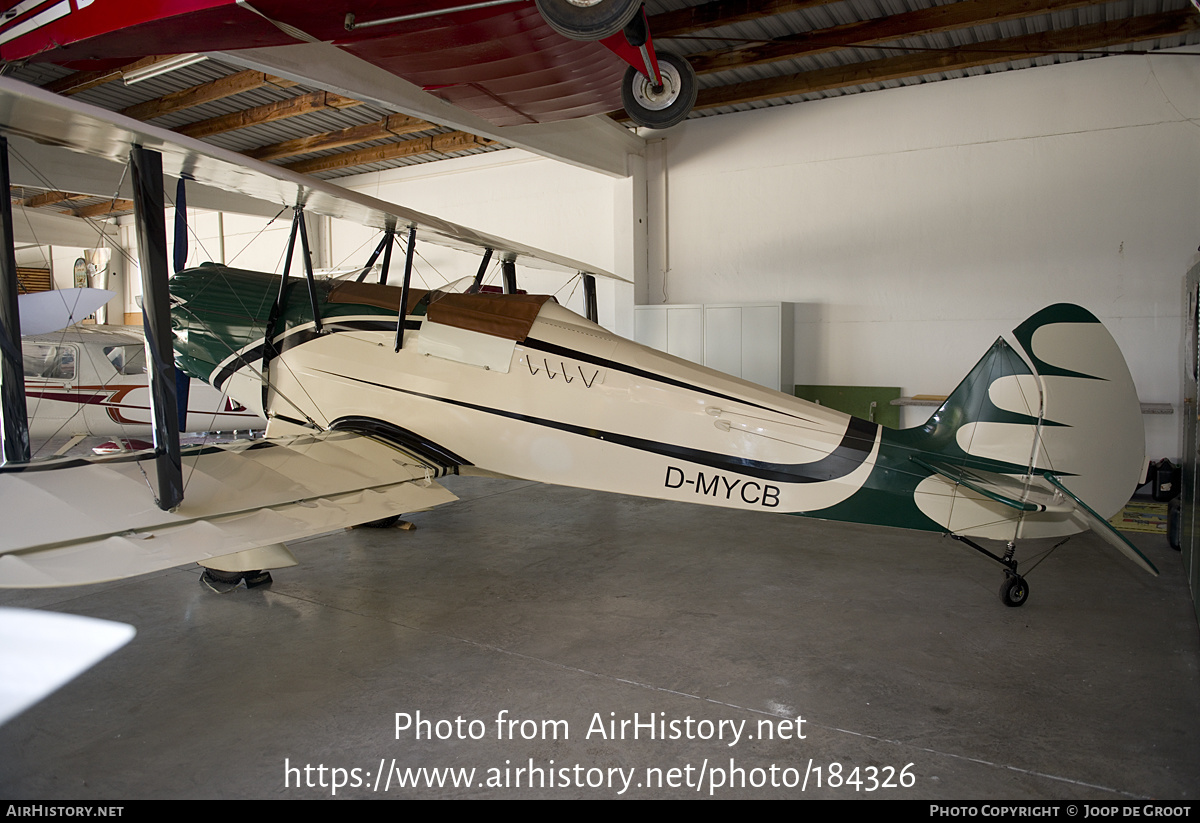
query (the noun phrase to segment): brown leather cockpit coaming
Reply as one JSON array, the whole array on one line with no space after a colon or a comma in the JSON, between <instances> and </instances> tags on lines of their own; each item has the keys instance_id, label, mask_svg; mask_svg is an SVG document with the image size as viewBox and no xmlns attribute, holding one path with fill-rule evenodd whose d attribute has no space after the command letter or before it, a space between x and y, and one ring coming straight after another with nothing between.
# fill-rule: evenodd
<instances>
[{"instance_id":1,"label":"brown leather cockpit coaming","mask_svg":"<svg viewBox=\"0 0 1200 823\"><path fill-rule=\"evenodd\" d=\"M512 295L435 293L427 305L426 316L433 322L521 342L525 339L543 304L555 298L549 295ZM401 288L394 286L347 281L335 285L329 293L328 302L368 305L398 312ZM423 290L410 290L406 314L411 314L430 293Z\"/></svg>"}]
</instances>

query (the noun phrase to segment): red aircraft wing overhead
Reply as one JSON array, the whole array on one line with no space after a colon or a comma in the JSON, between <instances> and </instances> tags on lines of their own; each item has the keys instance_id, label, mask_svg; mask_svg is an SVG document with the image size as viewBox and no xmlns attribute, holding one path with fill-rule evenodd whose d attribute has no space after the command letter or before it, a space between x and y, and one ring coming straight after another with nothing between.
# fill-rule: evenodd
<instances>
[{"instance_id":1,"label":"red aircraft wing overhead","mask_svg":"<svg viewBox=\"0 0 1200 823\"><path fill-rule=\"evenodd\" d=\"M356 39L338 38L337 44L348 51L500 126L560 120L603 113L621 108L620 87L627 65L599 42L572 41L558 34L543 20L533 3L519 3L475 13L470 21L465 13L433 18L399 26L380 27L387 35Z\"/></svg>"},{"instance_id":2,"label":"red aircraft wing overhead","mask_svg":"<svg viewBox=\"0 0 1200 823\"><path fill-rule=\"evenodd\" d=\"M594 115L619 108L625 63L600 43L570 40L554 31L530 1L467 11L449 11L463 0L340 0L320 4L296 3L291 0L254 0L251 9L233 0L124 0L118 3L81 0L10 0L0 19L0 59L46 61L82 70L117 67L148 55L235 50L293 44L297 40L283 29L288 25L318 40L332 42L359 57L499 125L516 125ZM447 13L376 26L367 25L376 20L443 10ZM359 27L347 32L347 14L353 14Z\"/></svg>"}]
</instances>

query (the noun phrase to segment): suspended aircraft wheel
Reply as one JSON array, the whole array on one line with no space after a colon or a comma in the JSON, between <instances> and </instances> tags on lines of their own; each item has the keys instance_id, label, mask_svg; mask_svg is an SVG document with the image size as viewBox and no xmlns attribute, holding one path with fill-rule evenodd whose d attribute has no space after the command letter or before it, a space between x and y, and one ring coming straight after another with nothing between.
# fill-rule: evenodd
<instances>
[{"instance_id":1,"label":"suspended aircraft wheel","mask_svg":"<svg viewBox=\"0 0 1200 823\"><path fill-rule=\"evenodd\" d=\"M1019 575L1007 573L999 592L1001 601L1008 607L1020 607L1028 600L1029 588L1025 579Z\"/></svg>"},{"instance_id":2,"label":"suspended aircraft wheel","mask_svg":"<svg viewBox=\"0 0 1200 823\"><path fill-rule=\"evenodd\" d=\"M671 54L659 53L657 57L663 84L659 87L654 86L652 80L632 67L627 68L622 88L622 99L626 112L637 125L651 128L662 129L675 125L685 119L694 105L697 95L697 83L695 73L686 58Z\"/></svg>"},{"instance_id":3,"label":"suspended aircraft wheel","mask_svg":"<svg viewBox=\"0 0 1200 823\"><path fill-rule=\"evenodd\" d=\"M543 19L556 31L570 39L584 41L600 40L622 31L632 18L640 11L642 0L536 0L536 5Z\"/></svg>"}]
</instances>

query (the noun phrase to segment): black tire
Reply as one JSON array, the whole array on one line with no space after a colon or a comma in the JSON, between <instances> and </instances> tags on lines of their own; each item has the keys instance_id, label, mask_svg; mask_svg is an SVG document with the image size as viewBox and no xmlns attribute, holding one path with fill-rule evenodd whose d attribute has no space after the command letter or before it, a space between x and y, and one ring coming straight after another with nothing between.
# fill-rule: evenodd
<instances>
[{"instance_id":1,"label":"black tire","mask_svg":"<svg viewBox=\"0 0 1200 823\"><path fill-rule=\"evenodd\" d=\"M622 31L632 18L640 11L642 0L565 0L536 0L536 5L543 18L555 31L572 40L587 41L600 40Z\"/></svg>"},{"instance_id":2,"label":"black tire","mask_svg":"<svg viewBox=\"0 0 1200 823\"><path fill-rule=\"evenodd\" d=\"M239 572L228 572L205 568L200 578L200 583L215 593L220 594L228 593L238 588L244 575Z\"/></svg>"},{"instance_id":3,"label":"black tire","mask_svg":"<svg viewBox=\"0 0 1200 823\"><path fill-rule=\"evenodd\" d=\"M243 577L247 589L251 589L269 585L273 583L273 578L269 571L259 570L246 572Z\"/></svg>"},{"instance_id":4,"label":"black tire","mask_svg":"<svg viewBox=\"0 0 1200 823\"><path fill-rule=\"evenodd\" d=\"M627 69L622 87L622 102L631 119L639 126L658 129L668 128L684 120L690 112L696 100L698 88L695 73L685 57L660 52L657 56L664 87L656 90L647 76L631 67Z\"/></svg>"},{"instance_id":5,"label":"black tire","mask_svg":"<svg viewBox=\"0 0 1200 823\"><path fill-rule=\"evenodd\" d=\"M1029 593L1029 586L1023 577L1013 574L1007 574L999 592L1001 601L1008 607L1020 607L1027 601Z\"/></svg>"},{"instance_id":6,"label":"black tire","mask_svg":"<svg viewBox=\"0 0 1200 823\"><path fill-rule=\"evenodd\" d=\"M361 527L368 528L390 528L396 525L401 520L401 515L398 514L365 523L360 524Z\"/></svg>"}]
</instances>

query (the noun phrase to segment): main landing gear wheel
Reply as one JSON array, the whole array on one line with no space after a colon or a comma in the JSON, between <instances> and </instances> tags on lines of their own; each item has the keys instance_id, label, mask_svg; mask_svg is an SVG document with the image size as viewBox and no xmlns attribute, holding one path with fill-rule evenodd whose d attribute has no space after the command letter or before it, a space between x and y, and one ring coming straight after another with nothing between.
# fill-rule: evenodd
<instances>
[{"instance_id":1,"label":"main landing gear wheel","mask_svg":"<svg viewBox=\"0 0 1200 823\"><path fill-rule=\"evenodd\" d=\"M698 88L695 74L687 59L673 54L658 53L658 64L663 83L662 87L655 87L649 77L631 67L627 69L622 87L622 99L625 110L636 125L663 130L686 119L696 100Z\"/></svg>"},{"instance_id":2,"label":"main landing gear wheel","mask_svg":"<svg viewBox=\"0 0 1200 823\"><path fill-rule=\"evenodd\" d=\"M242 572L229 572L205 568L200 579L201 584L218 594L223 594L233 591L244 581L247 589L250 589L271 584L273 580L269 571L257 570Z\"/></svg>"},{"instance_id":3,"label":"main landing gear wheel","mask_svg":"<svg viewBox=\"0 0 1200 823\"><path fill-rule=\"evenodd\" d=\"M369 528L384 529L394 527L400 520L402 516L398 514L376 520L360 524L363 528Z\"/></svg>"},{"instance_id":4,"label":"main landing gear wheel","mask_svg":"<svg viewBox=\"0 0 1200 823\"><path fill-rule=\"evenodd\" d=\"M584 41L600 40L622 31L629 22L641 10L642 0L536 0L536 5L543 18L554 30L570 39Z\"/></svg>"},{"instance_id":5,"label":"main landing gear wheel","mask_svg":"<svg viewBox=\"0 0 1200 823\"><path fill-rule=\"evenodd\" d=\"M1006 575L999 592L1001 601L1008 607L1020 607L1028 600L1029 588L1025 579L1019 575L1011 574Z\"/></svg>"}]
</instances>

